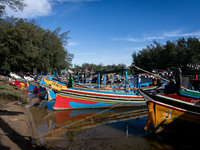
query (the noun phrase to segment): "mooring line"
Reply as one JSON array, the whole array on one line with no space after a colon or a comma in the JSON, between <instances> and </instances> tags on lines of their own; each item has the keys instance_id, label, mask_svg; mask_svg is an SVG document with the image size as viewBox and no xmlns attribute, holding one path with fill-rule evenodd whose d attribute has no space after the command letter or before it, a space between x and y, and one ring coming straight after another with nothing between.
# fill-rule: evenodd
<instances>
[{"instance_id":1,"label":"mooring line","mask_svg":"<svg viewBox=\"0 0 200 150\"><path fill-rule=\"evenodd\" d=\"M73 125L84 121L88 119L91 119L93 121L91 122L95 122L93 120L92 118L99 115L100 114L101 114L118 106L122 105L124 102L117 104L112 107L111 107L100 112L93 115L80 120L72 123L70 124L68 124L55 130L51 131L48 132L42 135L43 136L47 136L45 135L51 134L55 132L64 128L68 128L66 127L71 126Z\"/></svg>"}]
</instances>

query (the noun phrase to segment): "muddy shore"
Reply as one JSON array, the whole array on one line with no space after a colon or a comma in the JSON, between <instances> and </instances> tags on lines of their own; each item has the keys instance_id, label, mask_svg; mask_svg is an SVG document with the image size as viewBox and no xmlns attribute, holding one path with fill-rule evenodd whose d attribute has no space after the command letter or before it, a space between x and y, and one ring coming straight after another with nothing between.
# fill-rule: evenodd
<instances>
[{"instance_id":1,"label":"muddy shore","mask_svg":"<svg viewBox=\"0 0 200 150\"><path fill-rule=\"evenodd\" d=\"M39 142L37 131L31 114L28 107L26 107L20 104L20 102L11 102L7 104L6 103L5 107L0 109L0 149L9 149L13 150L30 149L44 149L43 144L42 146Z\"/></svg>"},{"instance_id":2,"label":"muddy shore","mask_svg":"<svg viewBox=\"0 0 200 150\"><path fill-rule=\"evenodd\" d=\"M18 89L14 86L8 84L4 82L1 82L0 85L0 149L4 149L4 150L8 149L12 150L31 149L46 149L45 146L40 143L35 125L32 116L31 112L29 110L29 106L30 105L26 104L27 99L26 95L23 91Z\"/></svg>"}]
</instances>

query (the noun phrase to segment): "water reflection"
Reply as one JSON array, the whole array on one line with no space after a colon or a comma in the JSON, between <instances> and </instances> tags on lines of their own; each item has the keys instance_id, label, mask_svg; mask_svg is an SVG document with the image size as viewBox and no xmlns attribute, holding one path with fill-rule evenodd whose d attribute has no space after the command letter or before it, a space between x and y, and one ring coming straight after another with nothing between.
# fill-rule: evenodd
<instances>
[{"instance_id":1,"label":"water reflection","mask_svg":"<svg viewBox=\"0 0 200 150\"><path fill-rule=\"evenodd\" d=\"M64 148L72 150L80 149L84 150L85 149L107 149L105 150L114 149L180 149L192 149L198 146L198 140L195 136L200 134L197 132L180 132L176 131L172 132L166 132L158 134L154 134L146 132L144 129L148 119L148 111L145 105L139 107L119 108L107 110L103 109L91 109L59 111L53 111L49 112L46 108L32 107L30 109L34 119L41 141L54 147L60 148ZM31 100L34 97L30 97Z\"/></svg>"},{"instance_id":2,"label":"water reflection","mask_svg":"<svg viewBox=\"0 0 200 150\"><path fill-rule=\"evenodd\" d=\"M119 108L110 110L98 109L79 110L57 111L53 111L49 113L44 109L40 108L40 109L34 107L30 108L31 111L41 138L44 142L54 146L59 147L74 149L80 148L87 149L87 146L96 147L99 143L100 149L106 145L113 147L119 146L122 148L117 141L122 141L119 143L124 143L124 146L131 146L133 142L130 142L131 139L136 139L142 141L141 145L144 145L145 139L140 137L146 133L143 128L146 122L148 113L147 109L144 105L143 107Z\"/></svg>"}]
</instances>

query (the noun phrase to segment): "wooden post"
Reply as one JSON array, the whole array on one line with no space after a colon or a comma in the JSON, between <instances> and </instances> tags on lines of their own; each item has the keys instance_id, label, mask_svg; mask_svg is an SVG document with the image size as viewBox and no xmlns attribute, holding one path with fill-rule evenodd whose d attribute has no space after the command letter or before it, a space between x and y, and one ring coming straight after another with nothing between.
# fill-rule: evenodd
<instances>
[{"instance_id":1,"label":"wooden post","mask_svg":"<svg viewBox=\"0 0 200 150\"><path fill-rule=\"evenodd\" d=\"M98 88L100 88L100 73L98 73Z\"/></svg>"},{"instance_id":2,"label":"wooden post","mask_svg":"<svg viewBox=\"0 0 200 150\"><path fill-rule=\"evenodd\" d=\"M79 78L79 71L78 74L78 83L80 83Z\"/></svg>"},{"instance_id":3,"label":"wooden post","mask_svg":"<svg viewBox=\"0 0 200 150\"><path fill-rule=\"evenodd\" d=\"M129 88L128 77L127 68L125 71L125 91L128 92L129 92Z\"/></svg>"}]
</instances>

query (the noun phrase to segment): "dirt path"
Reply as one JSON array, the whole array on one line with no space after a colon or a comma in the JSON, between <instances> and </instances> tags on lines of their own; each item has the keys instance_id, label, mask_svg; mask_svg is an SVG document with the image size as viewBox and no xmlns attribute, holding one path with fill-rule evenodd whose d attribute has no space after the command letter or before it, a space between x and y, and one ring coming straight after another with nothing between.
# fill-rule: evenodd
<instances>
[{"instance_id":1,"label":"dirt path","mask_svg":"<svg viewBox=\"0 0 200 150\"><path fill-rule=\"evenodd\" d=\"M4 149L4 150L8 149L12 150L31 149L44 149L42 146L36 145L33 139L37 139L38 137L35 125L34 124L31 113L30 114L29 109L23 106L11 103L9 103L6 108L0 109L0 149Z\"/></svg>"}]
</instances>

